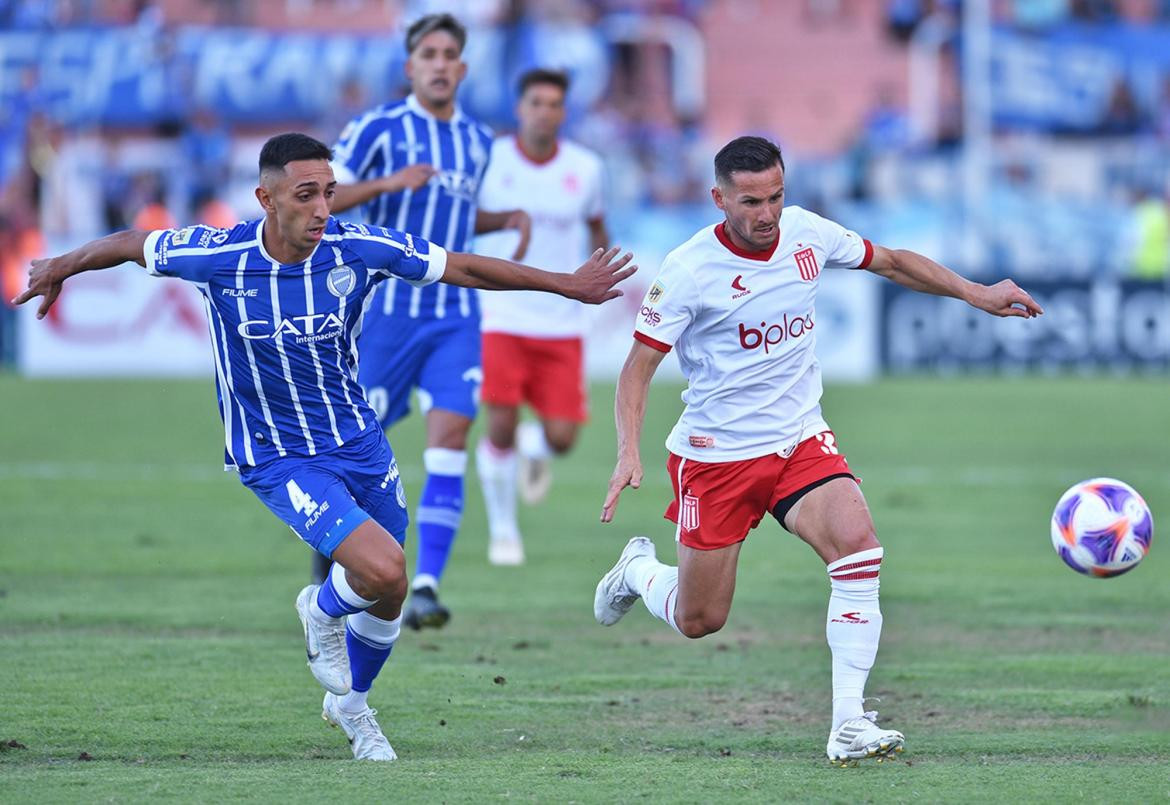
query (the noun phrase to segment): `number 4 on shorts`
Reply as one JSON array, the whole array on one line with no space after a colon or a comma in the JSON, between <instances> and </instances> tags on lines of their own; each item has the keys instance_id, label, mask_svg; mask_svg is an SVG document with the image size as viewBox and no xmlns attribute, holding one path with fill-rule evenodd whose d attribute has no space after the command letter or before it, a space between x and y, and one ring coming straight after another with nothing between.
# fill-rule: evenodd
<instances>
[{"instance_id":1,"label":"number 4 on shorts","mask_svg":"<svg viewBox=\"0 0 1170 805\"><path fill-rule=\"evenodd\" d=\"M286 488L291 503L295 511L310 517L316 510L319 505L313 500L311 496L303 491L295 481L290 479L286 484Z\"/></svg>"}]
</instances>

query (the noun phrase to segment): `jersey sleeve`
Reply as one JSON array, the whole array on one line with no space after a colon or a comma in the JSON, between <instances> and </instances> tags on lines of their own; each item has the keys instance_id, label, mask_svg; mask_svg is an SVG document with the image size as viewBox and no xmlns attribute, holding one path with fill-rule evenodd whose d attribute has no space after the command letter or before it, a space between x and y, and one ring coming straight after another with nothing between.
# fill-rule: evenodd
<instances>
[{"instance_id":1,"label":"jersey sleeve","mask_svg":"<svg viewBox=\"0 0 1170 805\"><path fill-rule=\"evenodd\" d=\"M447 254L445 249L426 240L399 231L376 226L342 222L348 248L356 253L369 272L373 281L377 282L392 277L400 278L417 287L428 285L441 279L446 268Z\"/></svg>"},{"instance_id":2,"label":"jersey sleeve","mask_svg":"<svg viewBox=\"0 0 1170 805\"><path fill-rule=\"evenodd\" d=\"M375 112L369 112L350 121L342 131L333 149L334 156L331 164L337 181L341 184L352 184L362 180L370 174L371 168L382 168L380 157L376 156L363 167L375 141L384 131L389 138L388 128L378 123L378 117Z\"/></svg>"},{"instance_id":3,"label":"jersey sleeve","mask_svg":"<svg viewBox=\"0 0 1170 805\"><path fill-rule=\"evenodd\" d=\"M219 265L215 258L216 251L215 247L226 242L231 234L231 230L195 225L180 229L154 230L148 236L144 245L144 255L147 271L154 276L174 277L198 283L208 282Z\"/></svg>"},{"instance_id":4,"label":"jersey sleeve","mask_svg":"<svg viewBox=\"0 0 1170 805\"><path fill-rule=\"evenodd\" d=\"M700 298L695 280L690 272L675 264L669 263L669 257L643 299L637 317L634 330L634 339L662 352L669 352L682 334L694 319L698 311Z\"/></svg>"},{"instance_id":5,"label":"jersey sleeve","mask_svg":"<svg viewBox=\"0 0 1170 805\"><path fill-rule=\"evenodd\" d=\"M870 241L835 222L815 215L813 221L824 245L826 267L840 267L852 269L866 269L873 258L873 247Z\"/></svg>"}]
</instances>

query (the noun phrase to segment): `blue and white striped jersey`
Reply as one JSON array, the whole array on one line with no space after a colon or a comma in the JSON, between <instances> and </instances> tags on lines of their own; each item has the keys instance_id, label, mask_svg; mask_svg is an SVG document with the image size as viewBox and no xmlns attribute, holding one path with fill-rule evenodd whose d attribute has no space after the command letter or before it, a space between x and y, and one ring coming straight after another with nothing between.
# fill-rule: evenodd
<instances>
[{"instance_id":1,"label":"blue and white striped jersey","mask_svg":"<svg viewBox=\"0 0 1170 805\"><path fill-rule=\"evenodd\" d=\"M383 279L400 278L417 287L433 283L443 275L447 251L409 234L330 218L320 243L309 258L299 264L283 265L267 254L262 241L263 220L242 223L229 230L194 225L180 230L160 230L150 233L144 249L147 268L153 275L177 277L194 283L203 296L213 344L220 412L225 426L226 465L258 465L277 457L315 455L337 448L378 421L358 381L357 341L368 296Z\"/></svg>"},{"instance_id":2,"label":"blue and white striped jersey","mask_svg":"<svg viewBox=\"0 0 1170 805\"><path fill-rule=\"evenodd\" d=\"M491 130L464 115L457 107L451 121L436 120L412 95L399 102L380 106L348 123L334 148L334 172L339 183L346 184L387 176L412 164L429 163L438 171L427 184L417 190L408 189L396 194L381 194L361 207L365 222L413 234L452 251L470 251L474 233L478 191L489 160L492 138ZM442 284L423 289L392 281L379 290L371 307L371 328L379 315L425 319L479 316L477 295L466 288L451 289Z\"/></svg>"}]
</instances>

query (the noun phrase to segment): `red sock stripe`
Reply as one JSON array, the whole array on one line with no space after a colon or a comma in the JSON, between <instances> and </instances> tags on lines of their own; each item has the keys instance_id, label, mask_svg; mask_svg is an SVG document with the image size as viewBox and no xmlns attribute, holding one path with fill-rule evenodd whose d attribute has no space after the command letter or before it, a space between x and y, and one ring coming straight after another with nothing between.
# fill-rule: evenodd
<instances>
[{"instance_id":1,"label":"red sock stripe","mask_svg":"<svg viewBox=\"0 0 1170 805\"><path fill-rule=\"evenodd\" d=\"M673 623L673 620L670 616L670 601L672 596L677 592L677 584L666 596L664 608L664 619L669 623Z\"/></svg>"},{"instance_id":2,"label":"red sock stripe","mask_svg":"<svg viewBox=\"0 0 1170 805\"><path fill-rule=\"evenodd\" d=\"M859 568L866 567L873 565L880 565L882 558L879 557L871 559L840 566L827 571L832 575L842 572Z\"/></svg>"},{"instance_id":3,"label":"red sock stripe","mask_svg":"<svg viewBox=\"0 0 1170 805\"><path fill-rule=\"evenodd\" d=\"M832 574L831 579L840 581L853 580L860 580L876 578L880 575L876 569L872 571L858 572L840 576Z\"/></svg>"}]
</instances>

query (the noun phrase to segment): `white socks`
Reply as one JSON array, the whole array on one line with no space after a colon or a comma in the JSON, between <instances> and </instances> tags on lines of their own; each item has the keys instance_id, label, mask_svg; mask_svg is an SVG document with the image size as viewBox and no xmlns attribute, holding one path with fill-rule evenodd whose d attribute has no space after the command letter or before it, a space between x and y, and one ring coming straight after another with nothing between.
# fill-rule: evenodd
<instances>
[{"instance_id":1,"label":"white socks","mask_svg":"<svg viewBox=\"0 0 1170 805\"><path fill-rule=\"evenodd\" d=\"M515 449L501 449L493 446L485 436L479 442L476 452L477 467L486 509L491 539L516 539L518 535L517 512L517 454Z\"/></svg>"},{"instance_id":2,"label":"white socks","mask_svg":"<svg viewBox=\"0 0 1170 805\"><path fill-rule=\"evenodd\" d=\"M832 589L827 616L826 635L832 655L833 730L848 719L864 715L863 700L865 683L876 656L881 633L882 619L879 602L879 572L884 550L879 547L845 556L827 566Z\"/></svg>"},{"instance_id":3,"label":"white socks","mask_svg":"<svg viewBox=\"0 0 1170 805\"><path fill-rule=\"evenodd\" d=\"M632 591L640 595L643 602L652 615L668 624L677 632L681 633L675 621L675 612L678 596L678 567L666 565L649 556L639 556L630 561L625 570L626 581Z\"/></svg>"},{"instance_id":4,"label":"white socks","mask_svg":"<svg viewBox=\"0 0 1170 805\"><path fill-rule=\"evenodd\" d=\"M522 455L529 459L541 461L552 458L553 452L547 441L544 428L541 423L529 420L520 423L517 428L516 435L516 447Z\"/></svg>"}]
</instances>

